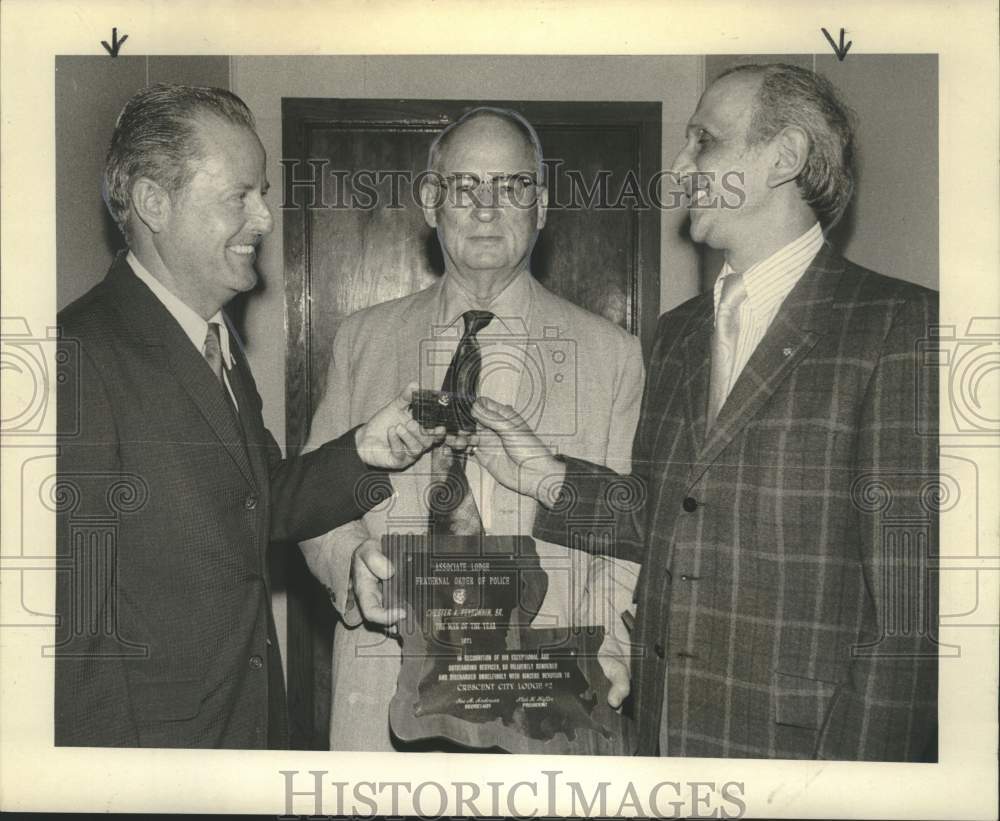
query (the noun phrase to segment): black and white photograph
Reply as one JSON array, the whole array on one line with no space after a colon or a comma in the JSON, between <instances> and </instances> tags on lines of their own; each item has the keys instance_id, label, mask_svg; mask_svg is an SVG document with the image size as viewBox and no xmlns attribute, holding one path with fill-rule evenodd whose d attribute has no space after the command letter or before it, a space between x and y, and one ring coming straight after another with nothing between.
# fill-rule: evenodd
<instances>
[{"instance_id":1,"label":"black and white photograph","mask_svg":"<svg viewBox=\"0 0 1000 821\"><path fill-rule=\"evenodd\" d=\"M282 50L283 37L309 27L293 10L260 12L245 46L231 30L207 47L196 32L150 25L167 7L151 1L147 15L93 14L94 42L62 31L39 62L47 109L33 140L24 140L31 108L4 75L5 181L46 165L29 187L4 191L4 733L112 798L93 801L20 782L21 766L4 781L4 809L270 812L288 815L988 818L997 806L997 469L1000 308L997 280L997 53L956 35L977 19L996 35L995 4L970 2L929 41L934 13L865 10L865 25L764 8L792 34L726 39L727 21L635 3L575 40L568 31L585 18L556 5L507 3L459 20L430 9L418 54L400 29L436 4L412 2L398 20L380 3L302 12L358 32L356 42L315 40ZM29 228L21 189L44 205L44 229ZM652 14L665 36L621 45ZM3 39L25 32L25 5L15 3ZM382 48L361 46L378 32L363 10L388 21ZM266 47L267 19L289 25ZM207 791L206 767L232 775ZM957 72L967 62L984 69L976 81ZM720 3L744 27L754 16ZM546 48L556 15L568 25ZM691 46L670 23L683 17Z\"/></svg>"}]
</instances>

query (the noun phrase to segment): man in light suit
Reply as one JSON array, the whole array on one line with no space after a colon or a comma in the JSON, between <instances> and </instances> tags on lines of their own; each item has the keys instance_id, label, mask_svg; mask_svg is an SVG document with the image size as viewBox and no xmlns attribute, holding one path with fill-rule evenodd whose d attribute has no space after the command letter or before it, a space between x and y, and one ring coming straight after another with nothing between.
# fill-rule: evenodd
<instances>
[{"instance_id":1,"label":"man in light suit","mask_svg":"<svg viewBox=\"0 0 1000 821\"><path fill-rule=\"evenodd\" d=\"M477 336L483 357L478 392L498 396L527 415L550 447L584 453L595 462L625 469L639 410L643 372L639 341L612 324L550 293L530 275L530 253L546 216L547 191L541 184L541 148L533 128L515 112L484 108L472 110L441 134L430 150L430 173L421 193L425 219L437 232L447 268L442 280L421 292L358 312L343 322L335 341L327 391L314 416L310 442L320 442L351 427L416 377L423 388L439 389L473 311L489 312ZM328 588L341 617L334 638L331 750L406 750L391 734L387 716L401 666L400 645L378 625L399 616L384 610L372 585L352 589L351 557L368 583L393 572L379 545L383 533L428 532L427 491L435 471L429 453L410 469L393 475L394 497L359 520L302 545L311 570ZM636 569L623 561L616 589L584 590L590 557L557 545L541 542L536 545L550 584L533 626L564 627L585 607L600 607L617 597L619 609L628 605ZM535 500L507 490L470 460L465 473L486 534L530 534L535 512Z\"/></svg>"},{"instance_id":2,"label":"man in light suit","mask_svg":"<svg viewBox=\"0 0 1000 821\"><path fill-rule=\"evenodd\" d=\"M67 377L59 384L59 474L53 498L58 518L58 618L55 671L55 739L56 745L256 748L287 747L285 693L271 604L266 552L272 540L298 540L355 519L392 491L384 469L404 467L445 434L443 429L427 434L409 415L405 393L304 458L285 460L263 422L260 398L239 340L221 309L234 295L254 288L256 250L273 225L266 203L265 153L246 105L229 91L157 84L134 95L119 116L108 155L105 179L107 201L130 249L117 257L104 280L58 315Z\"/></svg>"},{"instance_id":3,"label":"man in light suit","mask_svg":"<svg viewBox=\"0 0 1000 821\"><path fill-rule=\"evenodd\" d=\"M918 346L938 320L935 292L874 273L844 259L824 241L823 231L837 222L853 194L853 119L828 81L808 70L777 64L741 67L723 75L707 89L688 125L688 140L673 169L686 179L693 238L725 252L725 264L713 289L664 315L659 323L633 454L633 479L640 489L630 510L609 511L604 490L617 476L584 460L552 457L511 409L482 399L474 415L500 435L502 448L478 447L474 456L504 482L534 488L546 511L535 520L535 537L558 541L612 514L621 535L616 553L642 562L631 650L608 646L603 664L617 684L608 700L617 705L630 692L640 731L639 754L906 761L936 759L936 575L927 571L937 556L937 388L932 378L921 378ZM723 203L741 178L743 201Z\"/></svg>"}]
</instances>

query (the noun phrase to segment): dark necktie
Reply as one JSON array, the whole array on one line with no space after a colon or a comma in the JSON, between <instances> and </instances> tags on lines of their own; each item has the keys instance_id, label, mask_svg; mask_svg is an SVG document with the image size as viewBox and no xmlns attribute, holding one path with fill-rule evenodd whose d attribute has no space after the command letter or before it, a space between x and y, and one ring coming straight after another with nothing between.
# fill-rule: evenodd
<instances>
[{"instance_id":1,"label":"dark necktie","mask_svg":"<svg viewBox=\"0 0 1000 821\"><path fill-rule=\"evenodd\" d=\"M432 451L432 469L434 477L428 498L430 534L475 535L484 533L480 515L465 474L466 456L464 452L455 452L445 444ZM474 310L463 313L464 332L444 378L442 390L454 394L461 413L465 419L471 414L471 407L476 398L481 367L481 353L476 335L487 326L494 316L491 312Z\"/></svg>"}]
</instances>

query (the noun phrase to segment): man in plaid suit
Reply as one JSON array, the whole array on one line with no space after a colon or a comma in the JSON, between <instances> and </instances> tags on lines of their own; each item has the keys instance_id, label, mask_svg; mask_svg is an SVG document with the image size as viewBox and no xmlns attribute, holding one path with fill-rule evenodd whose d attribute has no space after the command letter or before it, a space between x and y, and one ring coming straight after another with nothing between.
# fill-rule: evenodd
<instances>
[{"instance_id":1,"label":"man in plaid suit","mask_svg":"<svg viewBox=\"0 0 1000 821\"><path fill-rule=\"evenodd\" d=\"M917 344L937 320L936 293L866 270L842 258L825 243L822 234L840 218L853 193L851 116L825 78L785 64L732 69L707 88L688 126L688 140L673 168L685 180L693 239L724 251L726 261L714 288L661 317L651 360L629 478L573 458L553 457L509 408L481 399L475 413L485 427L474 454L501 482L526 488L543 503L533 534L550 542L602 543L585 535L613 527L617 556L642 562L630 650L609 639L601 662L614 684L609 700L617 706L630 692L641 754L904 761L936 759L936 578L928 575L937 540L937 385L931 378L918 378ZM592 573L611 566L597 556Z\"/></svg>"}]
</instances>

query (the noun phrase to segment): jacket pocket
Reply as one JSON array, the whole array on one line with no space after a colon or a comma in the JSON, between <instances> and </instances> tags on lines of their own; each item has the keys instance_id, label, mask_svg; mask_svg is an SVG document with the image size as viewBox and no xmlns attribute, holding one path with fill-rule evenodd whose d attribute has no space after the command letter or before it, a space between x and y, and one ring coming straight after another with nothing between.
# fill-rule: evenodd
<instances>
[{"instance_id":1,"label":"jacket pocket","mask_svg":"<svg viewBox=\"0 0 1000 821\"><path fill-rule=\"evenodd\" d=\"M775 724L818 730L821 729L840 684L834 682L774 671L772 681Z\"/></svg>"}]
</instances>

